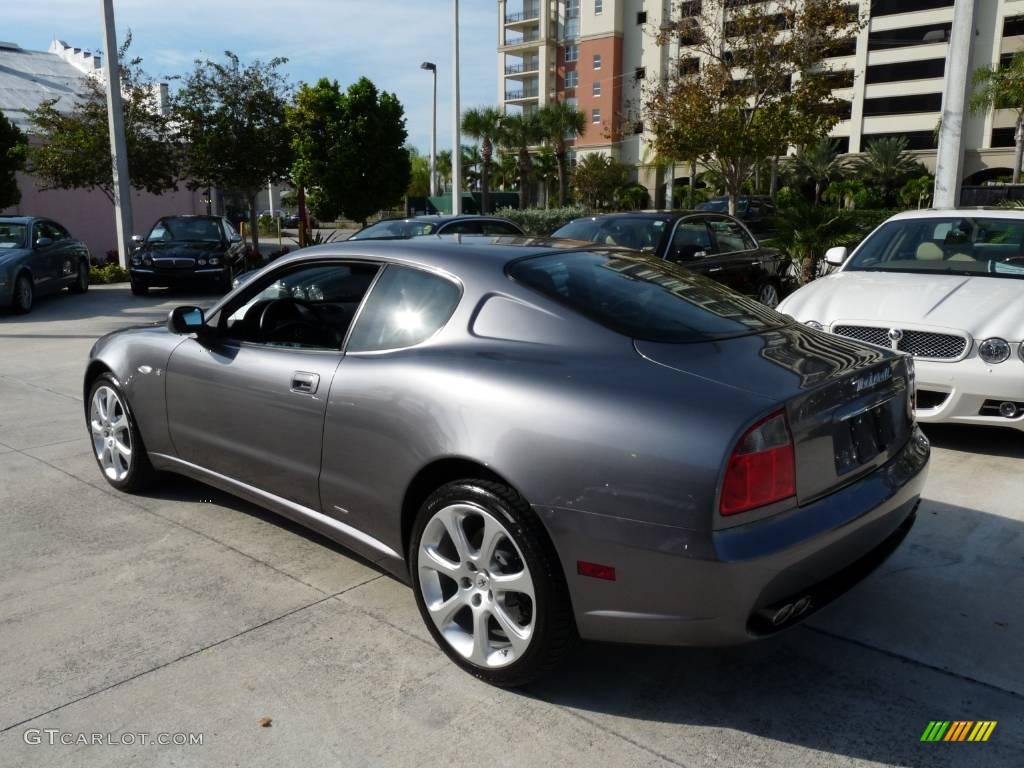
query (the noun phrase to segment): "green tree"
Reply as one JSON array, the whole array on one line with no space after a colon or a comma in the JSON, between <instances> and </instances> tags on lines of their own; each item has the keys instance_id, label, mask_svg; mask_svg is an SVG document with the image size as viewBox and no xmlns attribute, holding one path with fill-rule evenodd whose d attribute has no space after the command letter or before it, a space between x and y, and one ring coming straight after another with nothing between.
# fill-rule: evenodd
<instances>
[{"instance_id":1,"label":"green tree","mask_svg":"<svg viewBox=\"0 0 1024 768\"><path fill-rule=\"evenodd\" d=\"M40 181L43 189L100 189L113 203L114 189L107 106L103 85L97 78L84 78L85 93L69 114L55 109L55 101L46 101L27 114L38 140L27 146L27 170ZM131 40L130 33L118 52L127 157L131 187L157 194L176 188L180 172L180 145L175 135L171 118L160 109L155 84L142 68L140 58L127 58Z\"/></svg>"},{"instance_id":2,"label":"green tree","mask_svg":"<svg viewBox=\"0 0 1024 768\"><path fill-rule=\"evenodd\" d=\"M462 131L468 136L480 142L480 153L481 157L480 178L482 213L491 213L490 197L491 174L495 144L499 138L503 116L499 110L491 107L480 107L466 111L462 119Z\"/></svg>"},{"instance_id":3,"label":"green tree","mask_svg":"<svg viewBox=\"0 0 1024 768\"><path fill-rule=\"evenodd\" d=\"M607 207L614 201L617 191L625 184L628 173L624 165L609 157L601 154L592 153L586 155L578 161L573 176L573 185L580 199L586 207L595 208Z\"/></svg>"},{"instance_id":4,"label":"green tree","mask_svg":"<svg viewBox=\"0 0 1024 768\"><path fill-rule=\"evenodd\" d=\"M818 265L826 250L834 245L848 245L854 230L848 214L821 206L813 206L800 199L794 206L780 207L776 219L776 233L772 243L791 256L801 266L801 282L805 283L815 278Z\"/></svg>"},{"instance_id":5,"label":"green tree","mask_svg":"<svg viewBox=\"0 0 1024 768\"><path fill-rule=\"evenodd\" d=\"M930 204L934 189L935 178L930 174L924 174L906 182L900 190L899 195L900 202L906 207L920 209Z\"/></svg>"},{"instance_id":6,"label":"green tree","mask_svg":"<svg viewBox=\"0 0 1024 768\"><path fill-rule=\"evenodd\" d=\"M864 153L853 160L851 164L851 169L867 188L876 190L881 196L883 205L890 207L896 204L896 192L909 180L925 173L925 167L907 151L908 143L906 137L900 136L874 140L868 144Z\"/></svg>"},{"instance_id":7,"label":"green tree","mask_svg":"<svg viewBox=\"0 0 1024 768\"><path fill-rule=\"evenodd\" d=\"M554 149L545 144L535 155L533 159L533 171L536 179L540 184L543 195L543 203L546 210L550 205L552 184L560 183L560 166Z\"/></svg>"},{"instance_id":8,"label":"green tree","mask_svg":"<svg viewBox=\"0 0 1024 768\"><path fill-rule=\"evenodd\" d=\"M1008 67L997 66L983 67L975 71L973 81L975 90L970 102L970 107L973 112L986 111L991 108L1012 110L1015 114L1015 155L1012 179L1013 184L1020 183L1022 157L1024 153L1024 51L1019 51L1013 55Z\"/></svg>"},{"instance_id":9,"label":"green tree","mask_svg":"<svg viewBox=\"0 0 1024 768\"><path fill-rule=\"evenodd\" d=\"M813 205L818 205L821 199L822 192L829 182L841 179L847 170L847 162L839 155L837 142L827 139L823 139L817 143L802 149L787 161L787 172L801 184L812 183L814 188Z\"/></svg>"},{"instance_id":10,"label":"green tree","mask_svg":"<svg viewBox=\"0 0 1024 768\"><path fill-rule=\"evenodd\" d=\"M21 199L21 194L17 184L15 174L24 167L25 157L25 152L27 144L24 134L0 112L0 210L18 204Z\"/></svg>"},{"instance_id":11,"label":"green tree","mask_svg":"<svg viewBox=\"0 0 1024 768\"><path fill-rule=\"evenodd\" d=\"M368 78L362 77L342 93L338 82L322 78L315 86L301 85L297 94L294 107L288 110L288 126L292 134L291 145L295 155L292 171L297 180L318 190L314 212L321 219L332 220L342 213L353 221L364 222L372 214L397 203L408 188L411 172L410 156L405 146L407 134L403 107L395 95L378 89Z\"/></svg>"},{"instance_id":12,"label":"green tree","mask_svg":"<svg viewBox=\"0 0 1024 768\"><path fill-rule=\"evenodd\" d=\"M660 28L656 40L663 45L682 43L681 58L701 57L702 68L672 67L668 78L645 87L644 120L653 132L659 154L672 158L699 158L705 166L717 170L725 183L731 213L756 163L777 154L780 146L813 144L828 133L839 119L842 102L832 95L833 84L827 59L837 44L854 35L862 23L849 11L847 0L780 0L771 4L736 3L732 0L704 0L699 4L681 2L674 21Z\"/></svg>"},{"instance_id":13,"label":"green tree","mask_svg":"<svg viewBox=\"0 0 1024 768\"><path fill-rule=\"evenodd\" d=\"M441 191L447 191L451 182L452 170L452 156L450 150L443 150L437 153L436 162L436 170L441 181Z\"/></svg>"},{"instance_id":14,"label":"green tree","mask_svg":"<svg viewBox=\"0 0 1024 768\"><path fill-rule=\"evenodd\" d=\"M249 221L253 250L259 251L256 196L270 181L278 182L287 176L291 158L289 130L284 122L289 88L279 68L288 60L276 57L265 63L258 60L243 65L239 57L230 51L225 51L225 61L195 60L193 71L185 77L174 102L175 119L186 145L184 169L192 188L214 187L236 191L248 201Z\"/></svg>"},{"instance_id":15,"label":"green tree","mask_svg":"<svg viewBox=\"0 0 1024 768\"><path fill-rule=\"evenodd\" d=\"M481 174L479 169L482 161L479 149L476 145L461 145L461 178L462 186L464 191L471 191L475 189L480 181Z\"/></svg>"},{"instance_id":16,"label":"green tree","mask_svg":"<svg viewBox=\"0 0 1024 768\"><path fill-rule=\"evenodd\" d=\"M561 208L567 205L569 191L568 142L577 140L586 130L586 116L574 106L564 101L559 101L544 106L539 113L539 119L544 137L552 145L557 163L558 181L558 203Z\"/></svg>"},{"instance_id":17,"label":"green tree","mask_svg":"<svg viewBox=\"0 0 1024 768\"><path fill-rule=\"evenodd\" d=\"M509 151L516 154L519 194L519 203L521 210L530 206L530 193L529 182L531 174L532 162L530 148L538 143L544 134L537 112L506 115L502 123L500 143Z\"/></svg>"},{"instance_id":18,"label":"green tree","mask_svg":"<svg viewBox=\"0 0 1024 768\"><path fill-rule=\"evenodd\" d=\"M503 191L508 191L515 187L518 176L518 158L516 153L508 152L504 152L499 155L499 159L495 169L495 179Z\"/></svg>"},{"instance_id":19,"label":"green tree","mask_svg":"<svg viewBox=\"0 0 1024 768\"><path fill-rule=\"evenodd\" d=\"M420 155L417 149L411 145L406 148L410 158L410 180L406 192L407 197L428 197L430 189L430 164L428 156Z\"/></svg>"}]
</instances>

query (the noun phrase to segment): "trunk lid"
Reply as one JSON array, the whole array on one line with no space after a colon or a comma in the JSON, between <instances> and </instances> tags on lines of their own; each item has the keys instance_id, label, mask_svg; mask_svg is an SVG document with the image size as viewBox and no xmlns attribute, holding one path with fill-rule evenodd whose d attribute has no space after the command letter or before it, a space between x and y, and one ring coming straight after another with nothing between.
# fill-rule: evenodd
<instances>
[{"instance_id":1,"label":"trunk lid","mask_svg":"<svg viewBox=\"0 0 1024 768\"><path fill-rule=\"evenodd\" d=\"M798 503L808 503L852 481L885 462L907 442L913 425L909 400L912 386L909 358L872 346L794 324L755 334L702 343L678 344L634 341L638 353L650 361L727 386L765 396L785 406L794 441Z\"/></svg>"}]
</instances>

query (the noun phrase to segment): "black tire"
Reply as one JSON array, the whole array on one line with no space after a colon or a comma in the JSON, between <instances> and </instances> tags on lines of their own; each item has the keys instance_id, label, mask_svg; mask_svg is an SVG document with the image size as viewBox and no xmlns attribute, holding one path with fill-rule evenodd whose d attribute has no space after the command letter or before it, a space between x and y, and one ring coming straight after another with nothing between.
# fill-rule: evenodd
<instances>
[{"instance_id":1,"label":"black tire","mask_svg":"<svg viewBox=\"0 0 1024 768\"><path fill-rule=\"evenodd\" d=\"M499 687L518 687L548 676L557 671L578 641L568 590L558 557L541 523L524 499L511 489L499 483L472 479L450 482L437 490L422 504L410 536L409 564L415 598L422 618L435 641L458 666L480 680ZM533 634L523 655L505 666L490 668L473 663L454 648L438 629L427 607L421 584L418 562L420 545L427 525L437 512L455 503L467 503L483 508L503 525L523 557L533 583L534 599L532 603Z\"/></svg>"},{"instance_id":2,"label":"black tire","mask_svg":"<svg viewBox=\"0 0 1024 768\"><path fill-rule=\"evenodd\" d=\"M24 272L19 275L15 281L12 303L13 311L18 314L26 314L31 311L34 301L34 286L31 276Z\"/></svg>"},{"instance_id":3,"label":"black tire","mask_svg":"<svg viewBox=\"0 0 1024 768\"><path fill-rule=\"evenodd\" d=\"M113 479L106 471L94 448L93 455L104 477L111 486L126 493L138 493L150 487L157 475L149 459L133 412L126 396L113 375L105 371L93 381L85 407L87 431L92 444L94 435L91 420L93 402L97 392L104 387L111 389L118 396L128 423L128 431L130 435L132 456L127 473L122 479Z\"/></svg>"},{"instance_id":4,"label":"black tire","mask_svg":"<svg viewBox=\"0 0 1024 768\"><path fill-rule=\"evenodd\" d=\"M79 262L77 278L69 287L70 292L76 294L81 294L87 292L89 285L89 267L86 259L81 259Z\"/></svg>"},{"instance_id":5,"label":"black tire","mask_svg":"<svg viewBox=\"0 0 1024 768\"><path fill-rule=\"evenodd\" d=\"M770 308L775 309L782 300L782 291L778 283L774 280L768 280L759 286L757 299L761 303Z\"/></svg>"},{"instance_id":6,"label":"black tire","mask_svg":"<svg viewBox=\"0 0 1024 768\"><path fill-rule=\"evenodd\" d=\"M132 294L138 296L144 296L148 294L149 286L133 280L130 283Z\"/></svg>"}]
</instances>

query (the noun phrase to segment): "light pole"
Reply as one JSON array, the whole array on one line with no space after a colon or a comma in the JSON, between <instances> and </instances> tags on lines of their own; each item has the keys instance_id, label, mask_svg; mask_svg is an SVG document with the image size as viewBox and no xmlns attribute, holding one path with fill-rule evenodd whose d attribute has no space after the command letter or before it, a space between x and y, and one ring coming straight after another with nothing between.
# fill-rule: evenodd
<instances>
[{"instance_id":1,"label":"light pole","mask_svg":"<svg viewBox=\"0 0 1024 768\"><path fill-rule=\"evenodd\" d=\"M436 144L437 122L437 69L436 64L429 62L422 62L421 69L432 71L433 87L432 122L430 160L430 196L433 197L437 195L436 186Z\"/></svg>"},{"instance_id":2,"label":"light pole","mask_svg":"<svg viewBox=\"0 0 1024 768\"><path fill-rule=\"evenodd\" d=\"M452 215L461 215L461 154L459 64L459 9L458 0L452 0L452 16L453 64L452 68L453 102L452 125L453 125L452 146Z\"/></svg>"},{"instance_id":3,"label":"light pole","mask_svg":"<svg viewBox=\"0 0 1024 768\"><path fill-rule=\"evenodd\" d=\"M103 59L106 83L106 95L112 162L114 207L120 266L127 268L132 226L131 190L127 156L121 95L119 62L112 0L102 0L104 31L104 54Z\"/></svg>"}]
</instances>

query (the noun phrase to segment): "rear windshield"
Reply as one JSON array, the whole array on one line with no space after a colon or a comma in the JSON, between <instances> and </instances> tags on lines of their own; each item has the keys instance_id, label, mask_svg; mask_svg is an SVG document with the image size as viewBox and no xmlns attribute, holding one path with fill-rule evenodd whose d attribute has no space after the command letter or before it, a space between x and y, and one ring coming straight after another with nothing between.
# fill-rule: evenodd
<instances>
[{"instance_id":1,"label":"rear windshield","mask_svg":"<svg viewBox=\"0 0 1024 768\"><path fill-rule=\"evenodd\" d=\"M543 254L514 262L507 269L510 277L564 304L613 330L636 339L670 343L684 343L745 335L788 324L790 320L753 300L735 293L710 280L671 263L645 256L594 251Z\"/></svg>"},{"instance_id":2,"label":"rear windshield","mask_svg":"<svg viewBox=\"0 0 1024 768\"><path fill-rule=\"evenodd\" d=\"M375 239L402 239L431 234L437 227L436 222L409 221L399 220L385 220L369 226L351 236L350 240Z\"/></svg>"},{"instance_id":3,"label":"rear windshield","mask_svg":"<svg viewBox=\"0 0 1024 768\"><path fill-rule=\"evenodd\" d=\"M669 222L663 219L636 217L619 217L609 216L578 219L570 222L553 233L552 237L572 239L624 247L639 251L645 248L656 249L669 226Z\"/></svg>"}]
</instances>

